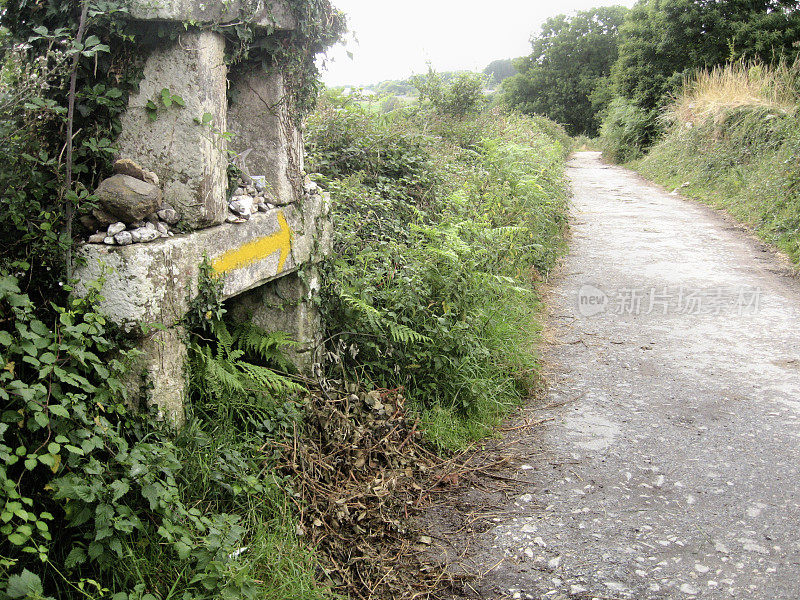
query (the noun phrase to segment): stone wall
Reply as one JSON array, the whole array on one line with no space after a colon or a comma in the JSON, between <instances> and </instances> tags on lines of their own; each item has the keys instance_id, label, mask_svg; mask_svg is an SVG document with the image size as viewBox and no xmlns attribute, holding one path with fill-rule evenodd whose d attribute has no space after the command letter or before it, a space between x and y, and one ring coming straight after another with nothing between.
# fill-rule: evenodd
<instances>
[{"instance_id":1,"label":"stone wall","mask_svg":"<svg viewBox=\"0 0 800 600\"><path fill-rule=\"evenodd\" d=\"M297 26L286 4L259 0L202 3L189 0L128 0L129 13L141 22L144 77L123 115L117 175L103 182L98 191L101 207L83 224L95 231L80 251L84 260L78 276L82 282L103 281L101 310L127 331L142 353L130 381L133 398L158 406L165 417L179 426L184 420L186 346L183 319L197 293L201 262L208 260L223 283L222 294L234 319L251 322L269 331L285 331L299 343L292 356L300 369L311 371L323 328L315 300L318 288L315 264L331 250L330 200L304 175L302 135L290 116L292 108L280 66L239 65L229 73L224 60L225 42L221 35L208 29L186 30L183 23L224 23L247 17L265 37ZM229 143L243 174L241 182L228 184ZM159 38L146 33L154 24L175 26L175 35Z\"/></svg>"}]
</instances>

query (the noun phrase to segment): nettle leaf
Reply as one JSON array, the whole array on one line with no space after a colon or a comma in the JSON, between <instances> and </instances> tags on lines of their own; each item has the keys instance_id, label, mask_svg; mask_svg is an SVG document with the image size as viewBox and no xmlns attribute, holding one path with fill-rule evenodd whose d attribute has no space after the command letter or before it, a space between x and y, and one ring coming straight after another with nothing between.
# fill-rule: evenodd
<instances>
[{"instance_id":1,"label":"nettle leaf","mask_svg":"<svg viewBox=\"0 0 800 600\"><path fill-rule=\"evenodd\" d=\"M67 556L64 564L67 569L71 569L79 565L83 564L87 561L87 557L86 553L84 549L76 546L72 548L72 549Z\"/></svg>"},{"instance_id":2,"label":"nettle leaf","mask_svg":"<svg viewBox=\"0 0 800 600\"><path fill-rule=\"evenodd\" d=\"M165 491L162 485L158 483L152 483L142 487L141 494L150 502L150 508L154 510L158 507Z\"/></svg>"},{"instance_id":3,"label":"nettle leaf","mask_svg":"<svg viewBox=\"0 0 800 600\"><path fill-rule=\"evenodd\" d=\"M130 490L130 486L126 480L114 480L110 485L113 492L112 501L116 502Z\"/></svg>"},{"instance_id":4,"label":"nettle leaf","mask_svg":"<svg viewBox=\"0 0 800 600\"><path fill-rule=\"evenodd\" d=\"M25 598L35 598L44 596L43 586L39 576L25 569L22 573L9 576L6 591L7 596L12 599Z\"/></svg>"}]
</instances>

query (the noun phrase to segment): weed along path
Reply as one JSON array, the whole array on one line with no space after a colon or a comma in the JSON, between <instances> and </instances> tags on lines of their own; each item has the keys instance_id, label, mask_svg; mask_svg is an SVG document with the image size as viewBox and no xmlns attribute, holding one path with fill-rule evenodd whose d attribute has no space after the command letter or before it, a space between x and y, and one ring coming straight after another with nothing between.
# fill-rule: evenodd
<instances>
[{"instance_id":1,"label":"weed along path","mask_svg":"<svg viewBox=\"0 0 800 600\"><path fill-rule=\"evenodd\" d=\"M717 213L647 183L627 170L602 164L597 153L583 152L572 158L569 171L574 191L571 251L552 290L545 362L548 391L544 402L526 408L510 422L503 437L475 456L470 481L441 495L448 498L426 515L433 556L446 559L453 574L465 574L459 593L468 598L585 599L682 599L797 600L800 592L800 287L783 261Z\"/></svg>"}]
</instances>

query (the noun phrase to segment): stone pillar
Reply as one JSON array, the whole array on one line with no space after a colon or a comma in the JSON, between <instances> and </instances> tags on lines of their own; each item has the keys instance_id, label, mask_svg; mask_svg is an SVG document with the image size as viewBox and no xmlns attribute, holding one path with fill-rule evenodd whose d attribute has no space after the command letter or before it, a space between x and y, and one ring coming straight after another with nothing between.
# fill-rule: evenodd
<instances>
[{"instance_id":1,"label":"stone pillar","mask_svg":"<svg viewBox=\"0 0 800 600\"><path fill-rule=\"evenodd\" d=\"M292 118L290 110L291 104L282 73L275 66L266 71L260 62L256 64L245 64L230 73L231 101L228 111L228 126L234 136L230 143L232 149L241 156L239 166L250 176L265 175L273 197L273 204L282 205L294 202L302 191L303 151L302 137Z\"/></svg>"},{"instance_id":2,"label":"stone pillar","mask_svg":"<svg viewBox=\"0 0 800 600\"><path fill-rule=\"evenodd\" d=\"M186 331L182 327L177 326L165 329L158 328L135 340L140 356L129 366L127 386L131 404L137 408L143 399L148 407L156 406L162 419L177 427L183 426L185 419L185 400L187 389L185 366L187 358L187 349L185 342Z\"/></svg>"},{"instance_id":3,"label":"stone pillar","mask_svg":"<svg viewBox=\"0 0 800 600\"><path fill-rule=\"evenodd\" d=\"M300 372L309 375L313 374L314 363L320 361L323 327L321 315L317 304L320 285L317 267L310 267L302 272L295 272L232 299L228 303L229 314L237 321L248 322L269 332L282 331L299 345L286 351L287 356Z\"/></svg>"},{"instance_id":4,"label":"stone pillar","mask_svg":"<svg viewBox=\"0 0 800 600\"><path fill-rule=\"evenodd\" d=\"M226 217L227 170L226 141L219 135L227 130L226 110L227 104L227 69L224 59L225 42L222 35L208 31L179 33L175 41L165 46L157 46L147 58L139 91L130 97L128 108L122 119L122 133L118 141L120 157L131 159L160 176L164 199L177 210L187 228L198 229L222 223ZM174 103L168 107L162 102L162 89L182 99L184 106ZM208 113L213 117L206 125L197 124ZM149 101L155 105L156 111L146 109Z\"/></svg>"}]
</instances>

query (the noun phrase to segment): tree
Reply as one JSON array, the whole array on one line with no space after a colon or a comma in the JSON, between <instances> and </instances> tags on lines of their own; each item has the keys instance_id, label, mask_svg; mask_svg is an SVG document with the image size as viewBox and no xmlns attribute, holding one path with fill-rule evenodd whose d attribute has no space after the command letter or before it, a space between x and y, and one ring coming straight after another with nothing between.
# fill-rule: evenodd
<instances>
[{"instance_id":1,"label":"tree","mask_svg":"<svg viewBox=\"0 0 800 600\"><path fill-rule=\"evenodd\" d=\"M513 65L513 61L516 59L502 59L491 62L483 71L484 75L486 75L488 84L493 87L500 85L504 80L518 73L517 69Z\"/></svg>"},{"instance_id":2,"label":"tree","mask_svg":"<svg viewBox=\"0 0 800 600\"><path fill-rule=\"evenodd\" d=\"M710 68L728 61L742 58L757 59L770 64L782 56L792 62L800 49L795 46L800 36L800 13L796 10L800 4L797 0L640 0L630 12L619 32L619 58L613 69L612 77L617 93L646 111L661 108L681 84L685 76L699 68Z\"/></svg>"},{"instance_id":3,"label":"tree","mask_svg":"<svg viewBox=\"0 0 800 600\"><path fill-rule=\"evenodd\" d=\"M540 34L532 38L532 54L513 63L519 73L503 82L503 97L508 104L526 113L540 113L563 124L571 134L596 135L599 125L598 111L600 107L591 99L604 97L596 92L598 86L604 86L617 57L617 34L628 10L624 7L614 6L583 11L571 16L559 15L546 21Z\"/></svg>"},{"instance_id":4,"label":"tree","mask_svg":"<svg viewBox=\"0 0 800 600\"><path fill-rule=\"evenodd\" d=\"M474 73L465 72L454 75L448 84L444 75L435 72L430 68L426 76L418 75L412 77L411 82L418 91L420 103L428 99L435 109L442 113L460 117L477 111L484 99L483 88L484 83L482 75Z\"/></svg>"}]
</instances>

